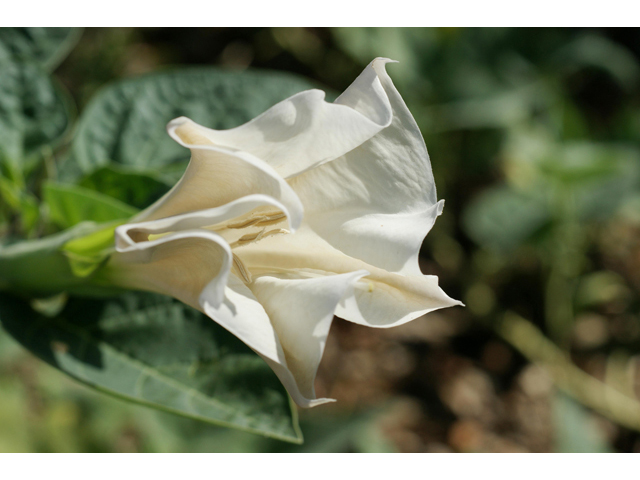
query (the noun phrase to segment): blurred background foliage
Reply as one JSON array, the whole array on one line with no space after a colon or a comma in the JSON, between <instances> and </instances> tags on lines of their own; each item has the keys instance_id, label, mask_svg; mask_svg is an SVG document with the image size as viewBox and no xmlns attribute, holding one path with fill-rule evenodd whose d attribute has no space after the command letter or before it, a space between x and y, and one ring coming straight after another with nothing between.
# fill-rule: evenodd
<instances>
[{"instance_id":1,"label":"blurred background foliage","mask_svg":"<svg viewBox=\"0 0 640 480\"><path fill-rule=\"evenodd\" d=\"M421 128L431 157L439 195L447 206L423 245L420 264L425 273L438 275L445 292L466 302L466 308L449 309L391 330L374 330L335 320L316 384L319 394L339 399L337 403L300 412L306 442L300 446L207 425L136 406L87 390L35 359L0 330L0 451L399 451L403 452L486 451L640 451L640 143L640 31L636 29L529 29L265 28L121 29L87 29L68 39L69 57L48 55L42 46L46 67L69 93L68 112L83 111L89 100L108 82L179 65L213 65L236 71L257 68L294 72L334 92L342 92L374 57L383 56L400 61L387 69ZM23 229L37 236L37 199L5 191L4 198L14 198L13 208L28 212ZM17 44L0 51L0 59L30 46ZM68 126L62 120L51 128L56 135ZM10 229L12 216L7 212L0 228ZM54 170L60 159L52 154L46 165ZM90 188L98 177L86 177L81 185Z\"/></svg>"}]
</instances>

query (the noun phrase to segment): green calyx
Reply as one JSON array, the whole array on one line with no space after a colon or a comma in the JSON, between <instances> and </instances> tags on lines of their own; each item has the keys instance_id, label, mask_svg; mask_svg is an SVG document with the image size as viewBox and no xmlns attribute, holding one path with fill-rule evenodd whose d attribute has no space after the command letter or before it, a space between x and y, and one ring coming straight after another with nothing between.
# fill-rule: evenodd
<instances>
[{"instance_id":1,"label":"green calyx","mask_svg":"<svg viewBox=\"0 0 640 480\"><path fill-rule=\"evenodd\" d=\"M84 222L61 233L36 240L20 242L0 248L0 290L4 290L28 297L47 297L63 292L82 294L98 294L103 295L111 290L108 285L102 285L96 274L99 269L107 262L114 248L113 234L115 229L121 222L113 222L98 224L91 222Z\"/></svg>"}]
</instances>

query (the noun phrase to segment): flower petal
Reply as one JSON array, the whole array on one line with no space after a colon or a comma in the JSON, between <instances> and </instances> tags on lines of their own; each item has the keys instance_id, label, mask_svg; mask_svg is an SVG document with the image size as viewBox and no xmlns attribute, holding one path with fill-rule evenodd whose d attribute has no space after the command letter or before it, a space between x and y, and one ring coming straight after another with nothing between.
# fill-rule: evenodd
<instances>
[{"instance_id":1,"label":"flower petal","mask_svg":"<svg viewBox=\"0 0 640 480\"><path fill-rule=\"evenodd\" d=\"M270 196L259 194L254 194L243 197L218 207L195 211L156 220L124 224L115 229L115 239L116 247L121 251L128 246L132 246L141 239L146 241L149 235L156 235L171 232L212 226L242 216L259 207L270 206L282 211L289 221L289 229L294 232L299 226L299 220L291 218L290 214L285 206Z\"/></svg>"},{"instance_id":2,"label":"flower petal","mask_svg":"<svg viewBox=\"0 0 640 480\"><path fill-rule=\"evenodd\" d=\"M172 296L195 308L200 309L199 297L203 291L207 291L209 300L213 303L219 304L223 300L225 286L231 269L232 255L230 247L220 235L204 230L187 230L167 235L155 240L128 244L118 247L105 269L106 275L111 275L113 284L122 287L150 291Z\"/></svg>"},{"instance_id":3,"label":"flower petal","mask_svg":"<svg viewBox=\"0 0 640 480\"><path fill-rule=\"evenodd\" d=\"M249 287L269 316L283 348L289 369L295 379L301 394L308 398L315 398L314 380L320 363L335 310L342 297L353 289L354 283L369 272L363 270L340 275L321 276L314 278L296 278L296 275L270 276L263 276L255 279Z\"/></svg>"},{"instance_id":4,"label":"flower petal","mask_svg":"<svg viewBox=\"0 0 640 480\"><path fill-rule=\"evenodd\" d=\"M305 220L314 230L332 245L347 254L389 271L412 275L420 275L417 259L423 239L442 210L442 205L437 203L436 190L428 154L419 128L385 70L388 59L375 59L360 76L369 76L374 71L390 103L393 113L392 123L371 139L337 159L288 180L305 206ZM362 103L361 98L366 95L359 78L335 101L355 108Z\"/></svg>"},{"instance_id":5,"label":"flower petal","mask_svg":"<svg viewBox=\"0 0 640 480\"><path fill-rule=\"evenodd\" d=\"M282 101L248 123L229 130L214 130L195 124L190 127L218 147L241 151L261 159L275 169L282 177L287 178L339 157L368 140L390 124L392 116L391 105L377 75L370 67L364 71L353 84L344 102L329 103L325 101L325 93L315 89L302 92Z\"/></svg>"},{"instance_id":6,"label":"flower petal","mask_svg":"<svg viewBox=\"0 0 640 480\"><path fill-rule=\"evenodd\" d=\"M425 237L435 223L437 217L441 214L444 201L441 201L424 211L415 213L402 213L394 214L372 213L355 216L351 211L330 211L313 214L309 213L307 221L312 229L330 244L340 250L352 256L389 271L411 276L422 276L418 262L420 247Z\"/></svg>"},{"instance_id":7,"label":"flower petal","mask_svg":"<svg viewBox=\"0 0 640 480\"><path fill-rule=\"evenodd\" d=\"M182 178L167 194L135 217L134 222L148 221L189 212L222 206L248 194L262 194L272 197L285 206L293 223L298 223L302 220L303 210L299 199L293 190L273 168L260 159L248 153L215 146L201 132L202 127L183 116L170 122L167 128L171 137L183 146L191 149L191 160Z\"/></svg>"},{"instance_id":8,"label":"flower petal","mask_svg":"<svg viewBox=\"0 0 640 480\"><path fill-rule=\"evenodd\" d=\"M316 278L300 278L264 276L255 279L248 287L231 274L224 301L216 307L210 304L204 293L201 300L204 312L221 325L239 338L260 355L272 368L297 404L304 407L309 407L332 401L327 398L317 399L313 383L322 355L335 308L344 294L353 288L353 283L368 272L360 272Z\"/></svg>"},{"instance_id":9,"label":"flower petal","mask_svg":"<svg viewBox=\"0 0 640 480\"><path fill-rule=\"evenodd\" d=\"M427 313L438 309L461 304L462 303L447 296L438 285L437 276L406 276L390 272L344 254L333 247L304 223L295 235L285 235L263 239L257 243L237 248L234 252L255 276L277 272L318 272L326 274L342 274L365 270L371 273L356 283L352 293L344 296L337 308L336 315L353 322L374 327L389 327L405 323Z\"/></svg>"}]
</instances>

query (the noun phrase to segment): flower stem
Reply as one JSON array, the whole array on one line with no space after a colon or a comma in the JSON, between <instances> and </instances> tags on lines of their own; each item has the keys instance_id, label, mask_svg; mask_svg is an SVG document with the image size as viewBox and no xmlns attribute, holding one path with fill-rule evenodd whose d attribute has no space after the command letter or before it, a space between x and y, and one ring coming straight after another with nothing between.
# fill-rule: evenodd
<instances>
[{"instance_id":1,"label":"flower stem","mask_svg":"<svg viewBox=\"0 0 640 480\"><path fill-rule=\"evenodd\" d=\"M71 268L69 260L61 250L62 246L70 240L86 235L95 230L95 224L89 223L83 223L66 231L37 240L19 242L8 246L0 247L0 289L24 296L33 297L47 297L66 291L80 294L87 293L100 293L101 288L96 289L92 284L90 277L83 278L75 275Z\"/></svg>"},{"instance_id":2,"label":"flower stem","mask_svg":"<svg viewBox=\"0 0 640 480\"><path fill-rule=\"evenodd\" d=\"M577 218L575 194L571 188L559 184L556 188L556 219L557 225L551 241L551 249L549 261L550 267L549 277L547 281L545 296L545 314L548 331L557 344L564 348L568 348L575 315L574 308L574 300L576 284L584 263L585 233Z\"/></svg>"},{"instance_id":3,"label":"flower stem","mask_svg":"<svg viewBox=\"0 0 640 480\"><path fill-rule=\"evenodd\" d=\"M498 333L532 362L545 368L557 387L583 404L589 407L615 422L633 430L640 431L640 402L590 375L580 369L570 360L569 356L543 335L541 331L528 321L514 313L508 312L497 329Z\"/></svg>"}]
</instances>

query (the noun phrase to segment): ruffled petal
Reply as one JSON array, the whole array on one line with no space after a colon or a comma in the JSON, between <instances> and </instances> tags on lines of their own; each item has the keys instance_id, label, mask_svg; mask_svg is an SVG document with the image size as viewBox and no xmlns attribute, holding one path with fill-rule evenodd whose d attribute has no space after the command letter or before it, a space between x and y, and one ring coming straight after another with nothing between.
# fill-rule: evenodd
<instances>
[{"instance_id":1,"label":"ruffled petal","mask_svg":"<svg viewBox=\"0 0 640 480\"><path fill-rule=\"evenodd\" d=\"M312 90L292 96L245 125L226 131L210 130L181 117L168 124L169 135L192 152L191 162L182 178L163 198L116 231L116 250L106 270L117 271L117 285L169 294L199 309L254 349L273 369L298 405L309 407L333 400L316 398L313 384L334 313L347 320L372 327L389 327L402 324L429 312L461 303L448 297L439 287L437 277L422 275L417 263L421 242L441 212L427 151L415 121L385 71L386 59L376 59L332 105L325 102L323 92ZM308 216L303 223L303 204Z\"/></svg>"},{"instance_id":2,"label":"ruffled petal","mask_svg":"<svg viewBox=\"0 0 640 480\"><path fill-rule=\"evenodd\" d=\"M308 215L309 226L321 237L330 244L343 252L389 271L411 276L422 276L418 262L420 247L425 237L442 211L444 201L441 201L424 211L415 213L394 214L372 213L354 217L353 213L348 211L337 211L319 212L314 215Z\"/></svg>"},{"instance_id":3,"label":"ruffled petal","mask_svg":"<svg viewBox=\"0 0 640 480\"><path fill-rule=\"evenodd\" d=\"M278 210L282 211L287 219L290 231L294 231L299 227L301 220L297 218L292 218L286 206L266 195L256 194L243 197L218 207L195 211L156 220L128 223L115 228L115 240L116 248L120 251L142 240L146 241L150 235L159 235L171 232L214 226L245 215L255 209L267 206L274 207Z\"/></svg>"},{"instance_id":4,"label":"ruffled petal","mask_svg":"<svg viewBox=\"0 0 640 480\"><path fill-rule=\"evenodd\" d=\"M216 307L209 303L205 295L201 299L203 311L218 323L235 335L260 355L275 372L296 403L303 407L311 407L334 400L326 398L317 399L313 383L322 355L334 312L341 298L352 289L355 281L368 272L353 272L346 275L303 279L290 275L280 278L273 276L263 276L255 279L248 287L234 276L230 277L224 301Z\"/></svg>"},{"instance_id":5,"label":"ruffled petal","mask_svg":"<svg viewBox=\"0 0 640 480\"><path fill-rule=\"evenodd\" d=\"M194 211L218 207L250 194L262 194L272 197L285 206L293 222L298 223L302 220L303 210L300 200L288 184L274 169L261 159L246 152L232 150L213 145L209 139L201 133L202 127L183 116L170 122L167 127L169 135L180 144L191 150L191 160L182 178L167 194L135 217L133 221L137 222L153 220Z\"/></svg>"},{"instance_id":6,"label":"ruffled petal","mask_svg":"<svg viewBox=\"0 0 640 480\"><path fill-rule=\"evenodd\" d=\"M190 128L208 140L210 144L240 152L244 152L264 161L284 178L296 175L341 156L368 140L390 124L392 117L391 105L377 75L371 69L367 69L352 86L348 101L331 103L325 102L325 93L319 90L308 90L295 95L277 104L248 123L229 130L213 130L193 123Z\"/></svg>"},{"instance_id":7,"label":"ruffled petal","mask_svg":"<svg viewBox=\"0 0 640 480\"><path fill-rule=\"evenodd\" d=\"M151 241L133 242L121 245L111 257L105 269L105 275L110 275L113 284L121 287L155 292L172 296L195 308L200 309L200 297L202 292L207 291L210 302L219 304L224 296L224 290L231 269L232 255L230 247L220 235L204 230L187 230L166 235Z\"/></svg>"},{"instance_id":8,"label":"ruffled petal","mask_svg":"<svg viewBox=\"0 0 640 480\"><path fill-rule=\"evenodd\" d=\"M386 270L411 275L421 275L417 260L422 241L443 208L437 201L436 190L428 153L418 126L385 70L388 59L375 59L336 102L357 109L368 90L361 85L370 83L368 79L374 74L383 88L392 109L393 117L390 125L372 138L343 156L288 180L301 199L305 209L305 221L330 244L349 255Z\"/></svg>"},{"instance_id":9,"label":"ruffled petal","mask_svg":"<svg viewBox=\"0 0 640 480\"><path fill-rule=\"evenodd\" d=\"M256 243L238 248L233 251L254 275L294 272L303 273L342 274L365 270L370 274L359 280L351 293L343 297L336 310L336 315L353 322L373 327L391 327L405 323L425 314L438 309L462 304L446 295L438 285L437 276L407 276L390 272L346 255L333 247L304 223L295 235L285 235L264 239Z\"/></svg>"},{"instance_id":10,"label":"ruffled petal","mask_svg":"<svg viewBox=\"0 0 640 480\"><path fill-rule=\"evenodd\" d=\"M283 348L286 358L288 367L292 374L302 395L309 399L315 399L314 381L322 356L334 313L342 297L352 291L357 280L369 272L357 271L340 275L320 276L313 278L300 278L294 273L277 276L263 276L255 279L249 287L269 316Z\"/></svg>"}]
</instances>

